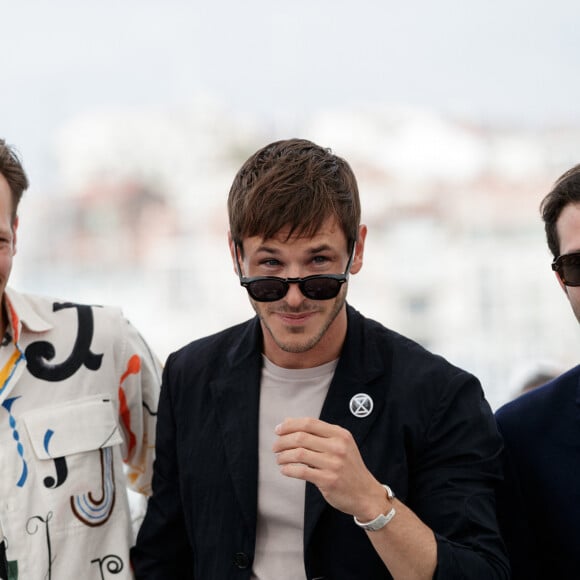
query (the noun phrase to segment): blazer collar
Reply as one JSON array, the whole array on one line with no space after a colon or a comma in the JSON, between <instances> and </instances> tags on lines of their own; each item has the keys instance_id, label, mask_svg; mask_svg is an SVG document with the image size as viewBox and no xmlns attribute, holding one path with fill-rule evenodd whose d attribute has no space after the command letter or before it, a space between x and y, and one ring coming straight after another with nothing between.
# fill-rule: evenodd
<instances>
[{"instance_id":1,"label":"blazer collar","mask_svg":"<svg viewBox=\"0 0 580 580\"><path fill-rule=\"evenodd\" d=\"M252 538L255 534L257 507L258 461L259 388L261 377L261 346L262 338L259 321L256 317L243 325L237 341L225 354L225 362L221 377L210 385L225 451L230 475L232 479L237 499Z\"/></svg>"},{"instance_id":2,"label":"blazer collar","mask_svg":"<svg viewBox=\"0 0 580 580\"><path fill-rule=\"evenodd\" d=\"M256 317L243 325L235 343L225 354L225 361L222 378L213 382L211 388L230 473L239 505L250 533L255 536L257 512L258 456L259 395L262 366L262 332L258 317ZM337 367L321 412L320 418L326 422L342 426L351 432L357 445L361 449L376 420L381 416L385 401L385 387L382 379L390 366L389 353L380 350L368 329L366 319L352 307L347 306L348 325L345 341ZM329 508L328 504L315 486L307 483L305 502L304 545L308 546L316 525L324 509ZM373 400L373 409L370 415L364 418L356 417L350 410L350 402L353 396L361 393L368 395Z\"/></svg>"},{"instance_id":3,"label":"blazer collar","mask_svg":"<svg viewBox=\"0 0 580 580\"><path fill-rule=\"evenodd\" d=\"M576 387L575 402L579 410L580 408L580 365L579 365L573 369L569 372L574 372L576 375Z\"/></svg>"},{"instance_id":4,"label":"blazer collar","mask_svg":"<svg viewBox=\"0 0 580 580\"><path fill-rule=\"evenodd\" d=\"M385 382L377 380L385 376L386 367L391 364L386 352L379 352L379 347L366 326L365 318L352 307L347 306L348 325L345 341L338 364L319 418L329 423L339 425L351 432L359 449L363 449L364 441L381 415L385 402ZM305 550L311 539L317 522L324 509L329 506L315 486L307 484L306 490L304 536ZM364 394L369 396L373 403L373 411L365 418L355 416L350 409L351 399L358 394Z\"/></svg>"}]
</instances>

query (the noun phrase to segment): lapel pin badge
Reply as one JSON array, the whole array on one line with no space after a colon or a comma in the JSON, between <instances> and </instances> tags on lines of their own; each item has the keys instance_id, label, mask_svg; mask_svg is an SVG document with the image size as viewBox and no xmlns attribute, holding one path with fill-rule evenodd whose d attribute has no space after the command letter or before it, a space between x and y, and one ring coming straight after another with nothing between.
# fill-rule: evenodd
<instances>
[{"instance_id":1,"label":"lapel pin badge","mask_svg":"<svg viewBox=\"0 0 580 580\"><path fill-rule=\"evenodd\" d=\"M358 393L352 397L349 404L349 408L352 414L356 417L360 418L364 418L370 415L373 409L374 404L372 398L368 394L364 393Z\"/></svg>"}]
</instances>

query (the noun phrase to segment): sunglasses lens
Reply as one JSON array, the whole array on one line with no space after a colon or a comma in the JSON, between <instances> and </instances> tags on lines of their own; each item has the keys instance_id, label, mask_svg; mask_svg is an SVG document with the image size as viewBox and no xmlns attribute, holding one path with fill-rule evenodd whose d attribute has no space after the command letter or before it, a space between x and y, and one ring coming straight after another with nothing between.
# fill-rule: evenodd
<instances>
[{"instance_id":1,"label":"sunglasses lens","mask_svg":"<svg viewBox=\"0 0 580 580\"><path fill-rule=\"evenodd\" d=\"M301 289L304 295L310 299L319 300L324 300L331 299L337 296L339 292L341 284L340 280L332 278L319 277L317 278L311 278L302 282Z\"/></svg>"},{"instance_id":2,"label":"sunglasses lens","mask_svg":"<svg viewBox=\"0 0 580 580\"><path fill-rule=\"evenodd\" d=\"M570 254L561 257L559 268L560 274L567 286L580 286L580 254Z\"/></svg>"},{"instance_id":3,"label":"sunglasses lens","mask_svg":"<svg viewBox=\"0 0 580 580\"><path fill-rule=\"evenodd\" d=\"M290 282L284 279L270 278L255 279L244 284L246 287L252 299L261 302L272 302L280 300L287 294L290 283L297 283L303 295L308 298L314 300L325 300L334 298L338 295L342 283L346 281L346 277L341 276L336 278L323 276L314 276L304 279L291 279Z\"/></svg>"},{"instance_id":4,"label":"sunglasses lens","mask_svg":"<svg viewBox=\"0 0 580 580\"><path fill-rule=\"evenodd\" d=\"M286 295L288 288L288 284L282 280L270 279L263 279L250 282L247 287L250 295L254 300L262 302L270 302L279 300Z\"/></svg>"}]
</instances>

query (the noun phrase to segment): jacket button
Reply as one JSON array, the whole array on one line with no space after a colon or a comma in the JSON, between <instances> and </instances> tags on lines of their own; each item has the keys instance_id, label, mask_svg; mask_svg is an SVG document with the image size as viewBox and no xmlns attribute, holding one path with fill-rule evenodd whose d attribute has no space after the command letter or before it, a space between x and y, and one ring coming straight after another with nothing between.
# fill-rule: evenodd
<instances>
[{"instance_id":1,"label":"jacket button","mask_svg":"<svg viewBox=\"0 0 580 580\"><path fill-rule=\"evenodd\" d=\"M244 569L248 568L249 564L249 559L247 555L243 552L239 552L234 555L234 564L240 569Z\"/></svg>"}]
</instances>

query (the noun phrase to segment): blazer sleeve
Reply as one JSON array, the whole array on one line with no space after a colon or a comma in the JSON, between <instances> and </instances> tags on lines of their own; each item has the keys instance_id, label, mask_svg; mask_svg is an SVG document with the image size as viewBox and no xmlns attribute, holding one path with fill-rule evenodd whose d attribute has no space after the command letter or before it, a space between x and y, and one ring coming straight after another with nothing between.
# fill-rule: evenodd
<instances>
[{"instance_id":1,"label":"blazer sleeve","mask_svg":"<svg viewBox=\"0 0 580 580\"><path fill-rule=\"evenodd\" d=\"M512 569L512 579L517 580L541 580L550 576L549 567L544 565L542 561L542 555L546 549L535 535L534 531L535 527L530 520L530 507L525 500L517 463L511 455L510 450L515 443L525 440L526 436L522 432L521 426L511 424L509 412L504 416L501 411L496 414L498 425L506 443L503 454L504 480L498 490L498 513L500 525L509 555Z\"/></svg>"},{"instance_id":2,"label":"blazer sleeve","mask_svg":"<svg viewBox=\"0 0 580 580\"><path fill-rule=\"evenodd\" d=\"M439 394L439 401L426 429L423 448L417 461L414 475L416 496L413 501L421 518L434 530L437 542L438 564L435 579L442 580L465 578L487 580L509 578L509 564L499 530L496 513L495 492L501 476L500 456L502 445L493 414L484 397L479 381L471 375L461 372L454 376Z\"/></svg>"},{"instance_id":3,"label":"blazer sleeve","mask_svg":"<svg viewBox=\"0 0 580 580\"><path fill-rule=\"evenodd\" d=\"M156 442L156 456L153 477L153 493L149 501L144 521L139 531L135 547L131 551L131 558L136 580L168 580L193 579L192 552L190 548L184 520L177 461L177 444L175 414L171 394L174 387L171 372L173 354L168 359L164 370L159 403Z\"/></svg>"}]
</instances>

